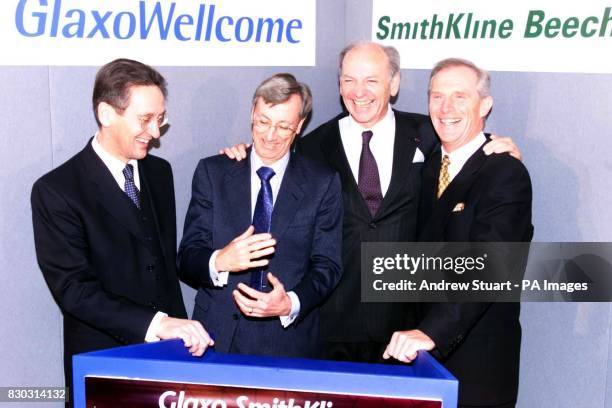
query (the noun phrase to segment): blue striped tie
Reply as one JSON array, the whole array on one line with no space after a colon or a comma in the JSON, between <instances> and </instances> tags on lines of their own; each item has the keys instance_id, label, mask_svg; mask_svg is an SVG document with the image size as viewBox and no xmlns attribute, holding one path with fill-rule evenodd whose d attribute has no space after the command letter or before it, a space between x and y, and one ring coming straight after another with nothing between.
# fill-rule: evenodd
<instances>
[{"instance_id":1,"label":"blue striped tie","mask_svg":"<svg viewBox=\"0 0 612 408\"><path fill-rule=\"evenodd\" d=\"M124 189L125 187L125 192L139 210L140 208L140 193L134 182L133 167L131 164L127 164L123 171L122 171L125 178Z\"/></svg>"},{"instance_id":2,"label":"blue striped tie","mask_svg":"<svg viewBox=\"0 0 612 408\"><path fill-rule=\"evenodd\" d=\"M273 195L270 180L275 174L274 170L268 167L261 167L256 171L261 180L261 187L259 191L253 216L254 233L268 233L270 230L273 207ZM251 272L251 282L250 286L256 290L260 291L264 291L268 286L265 274L264 268L257 268Z\"/></svg>"}]
</instances>

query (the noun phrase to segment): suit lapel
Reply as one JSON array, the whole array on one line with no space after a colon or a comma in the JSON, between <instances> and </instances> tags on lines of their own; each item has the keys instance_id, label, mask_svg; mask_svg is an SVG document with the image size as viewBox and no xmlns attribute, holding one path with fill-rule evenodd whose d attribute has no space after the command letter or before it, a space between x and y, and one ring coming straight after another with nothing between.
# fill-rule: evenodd
<instances>
[{"instance_id":1,"label":"suit lapel","mask_svg":"<svg viewBox=\"0 0 612 408\"><path fill-rule=\"evenodd\" d=\"M349 201L355 204L354 210L358 210L363 217L370 219L371 217L369 210L361 194L358 189L357 181L354 176L350 167L343 144L341 139L339 127L339 118L334 123L333 133L331 133L321 142L321 149L331 167L338 172L341 178L341 182L342 188L346 194L350 196Z\"/></svg>"},{"instance_id":2,"label":"suit lapel","mask_svg":"<svg viewBox=\"0 0 612 408\"><path fill-rule=\"evenodd\" d=\"M479 171L486 161L487 157L481 147L469 158L460 171L450 183L442 195L435 204L430 220L431 232L437 236L442 234L448 218L452 213L453 208L458 203L464 201L464 198L476 179ZM437 189L437 176L434 183L431 184L435 185L433 195ZM438 174L439 168L440 158L438 154Z\"/></svg>"},{"instance_id":3,"label":"suit lapel","mask_svg":"<svg viewBox=\"0 0 612 408\"><path fill-rule=\"evenodd\" d=\"M232 162L233 170L226 173L224 182L221 188L219 202L224 203L232 203L224 207L225 221L232 225L233 237L242 234L251 223L251 216L252 212L251 205L251 188L250 165L250 150L248 150L246 159L239 162Z\"/></svg>"},{"instance_id":4,"label":"suit lapel","mask_svg":"<svg viewBox=\"0 0 612 408\"><path fill-rule=\"evenodd\" d=\"M300 165L300 158L293 153L291 153L290 159L285 172L273 210L271 225L271 233L276 240L280 240L287 228L290 224L304 197L304 193L301 186L306 180L303 169Z\"/></svg>"},{"instance_id":5,"label":"suit lapel","mask_svg":"<svg viewBox=\"0 0 612 408\"><path fill-rule=\"evenodd\" d=\"M403 123L401 116L396 113L395 118L396 122L394 140L393 163L391 179L388 190L384 197L379 210L374 218L380 218L384 216L387 211L392 210L391 205L398 201L396 196L402 192L402 187L409 178L410 173L413 169L412 160L413 160L417 145L418 136L415 130Z\"/></svg>"},{"instance_id":6,"label":"suit lapel","mask_svg":"<svg viewBox=\"0 0 612 408\"><path fill-rule=\"evenodd\" d=\"M147 204L151 211L152 216L156 229L158 232L154 239L160 240L162 229L160 223L160 218L158 214L158 206L156 200L166 196L164 193L153 193L153 184L149 182L150 173L151 169L147 169L145 165L146 158L138 161L140 183L141 187L140 194L140 201L142 205L146 199ZM160 246L164 259L169 259L165 251L165 245L160 241ZM154 251L152 243L149 241L144 241L151 250Z\"/></svg>"},{"instance_id":7,"label":"suit lapel","mask_svg":"<svg viewBox=\"0 0 612 408\"><path fill-rule=\"evenodd\" d=\"M87 172L90 180L94 188L97 200L105 209L112 216L122 225L146 245L149 243L144 239L138 220L139 211L125 193L121 189L106 166L92 148L91 138L83 152L83 165Z\"/></svg>"}]
</instances>

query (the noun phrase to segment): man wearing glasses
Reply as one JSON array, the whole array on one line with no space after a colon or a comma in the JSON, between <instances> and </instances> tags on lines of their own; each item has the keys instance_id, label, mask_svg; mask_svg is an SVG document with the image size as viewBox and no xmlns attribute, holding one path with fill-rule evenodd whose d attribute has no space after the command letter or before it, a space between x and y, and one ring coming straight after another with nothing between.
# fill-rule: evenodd
<instances>
[{"instance_id":1,"label":"man wearing glasses","mask_svg":"<svg viewBox=\"0 0 612 408\"><path fill-rule=\"evenodd\" d=\"M325 165L313 162L290 151L293 143L311 109L312 103L310 89L289 74L277 74L263 81L255 91L251 113L253 148L247 151L247 160L235 161L223 155L201 159L194 174L191 200L185 221L184 234L179 250L179 272L182 279L198 289L193 317L201 322L215 335L217 351L246 354L304 357L316 357L319 352L319 307L335 287L341 276L341 238L342 202L339 176Z\"/></svg>"},{"instance_id":2,"label":"man wearing glasses","mask_svg":"<svg viewBox=\"0 0 612 408\"><path fill-rule=\"evenodd\" d=\"M99 130L82 151L34 183L31 197L37 258L46 281L64 316L64 365L67 385L71 384L71 362L73 354L138 342L180 337L193 355L202 355L212 341L199 322L187 320L176 271L176 229L174 191L171 167L165 160L147 154L151 143L160 137L160 127L166 123L166 80L151 67L132 60L118 59L102 67L96 77L93 94L93 111Z\"/></svg>"}]
</instances>

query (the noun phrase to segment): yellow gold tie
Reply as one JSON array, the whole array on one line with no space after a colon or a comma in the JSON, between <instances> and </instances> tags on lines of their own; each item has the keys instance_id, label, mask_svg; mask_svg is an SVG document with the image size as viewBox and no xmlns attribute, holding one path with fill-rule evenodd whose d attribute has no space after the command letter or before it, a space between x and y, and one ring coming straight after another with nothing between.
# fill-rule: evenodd
<instances>
[{"instance_id":1,"label":"yellow gold tie","mask_svg":"<svg viewBox=\"0 0 612 408\"><path fill-rule=\"evenodd\" d=\"M450 183L450 175L448 169L450 162L448 155L444 155L442 160L441 165L439 176L439 181L438 185L437 198L441 198L440 197Z\"/></svg>"}]
</instances>

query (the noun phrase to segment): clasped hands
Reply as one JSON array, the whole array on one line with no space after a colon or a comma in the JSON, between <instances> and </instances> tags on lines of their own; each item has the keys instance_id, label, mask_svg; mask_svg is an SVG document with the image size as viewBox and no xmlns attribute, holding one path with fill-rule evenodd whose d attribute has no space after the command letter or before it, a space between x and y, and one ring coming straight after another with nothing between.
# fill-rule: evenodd
<instances>
[{"instance_id":1,"label":"clasped hands","mask_svg":"<svg viewBox=\"0 0 612 408\"><path fill-rule=\"evenodd\" d=\"M254 234L254 226L249 226L246 231L234 239L229 244L219 251L215 261L215 268L219 271L226 271L231 273L240 272L252 268L261 268L269 264L269 260L260 258L274 254L276 242L269 233ZM250 317L262 318L267 317L288 316L291 311L291 301L285 290L284 286L272 273L268 272L267 277L272 287L272 292L263 293L252 288L240 282L237 287L232 293L235 301L242 313Z\"/></svg>"}]
</instances>

